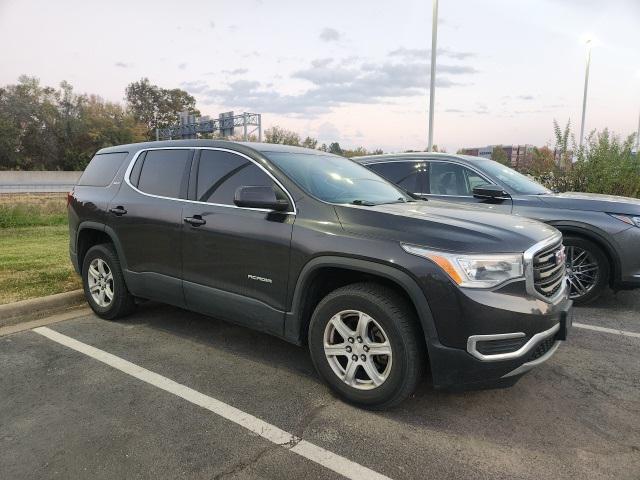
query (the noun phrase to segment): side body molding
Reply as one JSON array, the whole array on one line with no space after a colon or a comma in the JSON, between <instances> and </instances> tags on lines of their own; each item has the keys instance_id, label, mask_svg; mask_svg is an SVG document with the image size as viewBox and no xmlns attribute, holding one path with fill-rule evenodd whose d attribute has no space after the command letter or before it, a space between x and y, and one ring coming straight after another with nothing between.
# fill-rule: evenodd
<instances>
[{"instance_id":1,"label":"side body molding","mask_svg":"<svg viewBox=\"0 0 640 480\"><path fill-rule=\"evenodd\" d=\"M317 270L328 267L348 269L357 272L365 273L385 278L395 283L406 292L413 303L418 314L420 322L428 344L430 339L436 339L437 335L431 311L426 298L415 280L408 274L398 268L366 260L337 256L320 256L312 259L302 269L298 277L293 295L291 306L291 311L285 314L285 323L284 336L286 340L299 345L304 342L305 331L307 326L303 317L303 307L306 295Z\"/></svg>"}]
</instances>

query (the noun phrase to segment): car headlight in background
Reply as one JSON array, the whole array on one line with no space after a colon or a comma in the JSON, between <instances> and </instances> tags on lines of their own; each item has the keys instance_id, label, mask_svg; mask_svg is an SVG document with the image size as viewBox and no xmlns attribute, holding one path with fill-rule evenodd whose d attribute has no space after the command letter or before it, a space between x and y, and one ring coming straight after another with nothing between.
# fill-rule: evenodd
<instances>
[{"instance_id":1,"label":"car headlight in background","mask_svg":"<svg viewBox=\"0 0 640 480\"><path fill-rule=\"evenodd\" d=\"M628 224L633 226L640 227L640 216L634 216L630 215L618 214L609 213L609 215Z\"/></svg>"},{"instance_id":2,"label":"car headlight in background","mask_svg":"<svg viewBox=\"0 0 640 480\"><path fill-rule=\"evenodd\" d=\"M522 254L459 254L436 251L414 245L401 244L402 248L408 253L426 258L434 262L448 274L454 282L460 286L470 288L491 288L513 279L524 278L524 263Z\"/></svg>"}]
</instances>

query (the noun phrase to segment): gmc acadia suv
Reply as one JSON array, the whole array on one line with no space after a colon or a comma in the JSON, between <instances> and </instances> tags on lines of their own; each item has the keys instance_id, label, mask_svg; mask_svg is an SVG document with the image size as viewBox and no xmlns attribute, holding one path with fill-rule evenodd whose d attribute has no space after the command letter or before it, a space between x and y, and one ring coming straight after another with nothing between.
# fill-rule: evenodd
<instances>
[{"instance_id":1,"label":"gmc acadia suv","mask_svg":"<svg viewBox=\"0 0 640 480\"><path fill-rule=\"evenodd\" d=\"M412 392L428 363L435 387L471 388L512 385L526 371L550 358L567 335L570 309L561 234L551 226L528 219L434 201L415 200L377 174L350 160L318 151L280 145L190 140L123 145L98 151L69 197L70 255L76 269L82 276L87 302L100 318L115 319L133 312L137 299L152 299L258 329L299 345L307 343L317 372L342 397L361 406L383 408L397 404Z\"/></svg>"}]
</instances>

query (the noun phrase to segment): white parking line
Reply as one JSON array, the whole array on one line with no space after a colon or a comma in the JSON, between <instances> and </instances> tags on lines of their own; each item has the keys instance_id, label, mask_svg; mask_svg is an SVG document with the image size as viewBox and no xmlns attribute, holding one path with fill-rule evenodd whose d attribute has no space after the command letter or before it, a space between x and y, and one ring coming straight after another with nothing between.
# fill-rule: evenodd
<instances>
[{"instance_id":1,"label":"white parking line","mask_svg":"<svg viewBox=\"0 0 640 480\"><path fill-rule=\"evenodd\" d=\"M640 338L640 333L633 332L596 326L578 323L573 322L573 326L579 328L601 332L614 334L636 338Z\"/></svg>"},{"instance_id":2,"label":"white parking line","mask_svg":"<svg viewBox=\"0 0 640 480\"><path fill-rule=\"evenodd\" d=\"M282 447L329 469L349 479L358 480L390 480L389 478L357 463L299 438L294 435L234 407L125 360L121 358L45 327L40 327L32 330L53 341L86 355L138 379L193 403L245 428L254 433Z\"/></svg>"}]
</instances>

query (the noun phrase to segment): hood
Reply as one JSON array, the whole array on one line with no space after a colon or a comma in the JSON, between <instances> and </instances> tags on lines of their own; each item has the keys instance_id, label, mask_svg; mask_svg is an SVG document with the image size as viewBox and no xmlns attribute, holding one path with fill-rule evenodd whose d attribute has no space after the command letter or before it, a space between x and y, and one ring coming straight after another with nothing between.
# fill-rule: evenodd
<instances>
[{"instance_id":1,"label":"hood","mask_svg":"<svg viewBox=\"0 0 640 480\"><path fill-rule=\"evenodd\" d=\"M587 193L568 192L564 193L539 195L539 198L544 202L555 208L559 208L573 210L581 210L634 215L640 215L640 199L610 195Z\"/></svg>"},{"instance_id":2,"label":"hood","mask_svg":"<svg viewBox=\"0 0 640 480\"><path fill-rule=\"evenodd\" d=\"M416 202L391 204L372 206L337 206L336 210L345 230L357 234L389 239L429 247L433 249L464 253L508 253L523 252L533 245L558 233L556 229L546 224L519 216L487 212L485 208L480 208L430 200L426 202Z\"/></svg>"}]
</instances>

